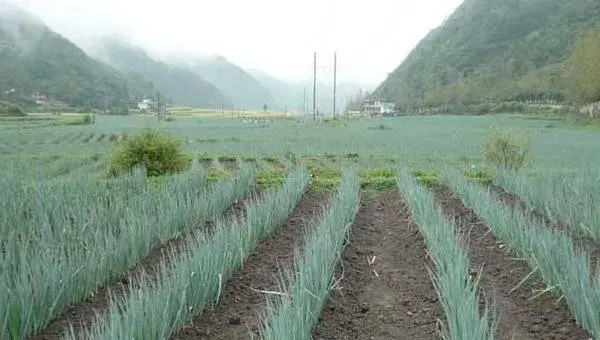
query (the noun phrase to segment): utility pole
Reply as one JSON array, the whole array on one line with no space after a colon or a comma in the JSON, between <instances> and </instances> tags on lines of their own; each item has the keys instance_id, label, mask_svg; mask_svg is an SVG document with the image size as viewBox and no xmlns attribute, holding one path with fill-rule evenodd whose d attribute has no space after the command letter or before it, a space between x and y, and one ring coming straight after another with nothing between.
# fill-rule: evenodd
<instances>
[{"instance_id":1,"label":"utility pole","mask_svg":"<svg viewBox=\"0 0 600 340\"><path fill-rule=\"evenodd\" d=\"M337 72L337 52L334 52L334 64L333 83L333 117L335 120L336 116L336 92Z\"/></svg>"},{"instance_id":2,"label":"utility pole","mask_svg":"<svg viewBox=\"0 0 600 340\"><path fill-rule=\"evenodd\" d=\"M317 122L316 121L316 66L317 54L318 53L314 52L313 65L313 121Z\"/></svg>"},{"instance_id":3,"label":"utility pole","mask_svg":"<svg viewBox=\"0 0 600 340\"><path fill-rule=\"evenodd\" d=\"M306 96L306 86L304 86L303 89L302 106L301 104L302 110L302 114L305 115L307 114Z\"/></svg>"},{"instance_id":4,"label":"utility pole","mask_svg":"<svg viewBox=\"0 0 600 340\"><path fill-rule=\"evenodd\" d=\"M156 95L157 97L157 101L156 105L157 111L157 120L161 121L160 120L160 109L161 111L160 102L161 98L160 91L157 91Z\"/></svg>"}]
</instances>

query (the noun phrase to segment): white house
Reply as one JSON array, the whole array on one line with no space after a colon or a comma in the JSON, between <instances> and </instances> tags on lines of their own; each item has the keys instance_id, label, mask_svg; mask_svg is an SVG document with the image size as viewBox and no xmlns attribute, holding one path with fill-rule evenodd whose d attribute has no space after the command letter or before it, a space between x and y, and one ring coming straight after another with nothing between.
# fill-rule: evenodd
<instances>
[{"instance_id":1,"label":"white house","mask_svg":"<svg viewBox=\"0 0 600 340\"><path fill-rule=\"evenodd\" d=\"M366 114L371 116L380 115L384 115L393 113L395 108L395 103L389 103L385 102L370 100L365 100L361 109L361 113Z\"/></svg>"},{"instance_id":2,"label":"white house","mask_svg":"<svg viewBox=\"0 0 600 340\"><path fill-rule=\"evenodd\" d=\"M137 105L138 109L142 111L146 111L150 109L153 103L151 99L143 99L142 101L137 103Z\"/></svg>"}]
</instances>

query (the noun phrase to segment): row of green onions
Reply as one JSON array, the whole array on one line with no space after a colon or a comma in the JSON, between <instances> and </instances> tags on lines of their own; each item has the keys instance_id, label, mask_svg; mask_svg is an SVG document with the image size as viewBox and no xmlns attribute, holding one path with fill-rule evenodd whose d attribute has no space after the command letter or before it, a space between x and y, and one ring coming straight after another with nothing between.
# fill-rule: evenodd
<instances>
[{"instance_id":1,"label":"row of green onions","mask_svg":"<svg viewBox=\"0 0 600 340\"><path fill-rule=\"evenodd\" d=\"M430 269L430 273L445 315L446 321L441 331L441 338L451 340L494 340L498 322L497 313L489 308L487 302L480 311L479 294L479 287L482 271L478 270L478 276L473 278L469 273L469 263L468 254L464 240L455 233L455 225L443 215L431 192L419 185L406 167L400 167L397 172L396 178L399 187L410 206L412 216L425 240L431 258L435 266L435 274Z\"/></svg>"},{"instance_id":2,"label":"row of green onions","mask_svg":"<svg viewBox=\"0 0 600 340\"><path fill-rule=\"evenodd\" d=\"M571 237L555 229L546 227L539 221L527 217L520 207L508 206L500 204L489 190L468 182L459 173L449 171L444 174L443 179L460 197L465 204L473 209L482 220L489 226L496 237L502 240L521 257L527 260L533 272L526 278L535 274L541 276L547 286L546 290L540 293L553 293L564 298L577 323L596 339L600 338L600 278L598 273L594 274L588 252L575 250Z\"/></svg>"},{"instance_id":3,"label":"row of green onions","mask_svg":"<svg viewBox=\"0 0 600 340\"><path fill-rule=\"evenodd\" d=\"M67 333L64 339L100 339L121 340L140 339L149 340L170 338L176 331L185 325L192 316L200 314L213 303L218 303L220 293L233 272L241 267L259 239L270 235L292 211L301 198L309 177L306 169L292 169L282 188L264 191L261 199L252 201L246 207L244 220L234 217L218 220L212 233L196 233L180 255L172 254L171 266L161 265L157 279L153 279L142 274L139 287L132 287L130 292L124 297L112 300L106 314L98 317L90 329L84 330L82 334Z\"/></svg>"},{"instance_id":4,"label":"row of green onions","mask_svg":"<svg viewBox=\"0 0 600 340\"><path fill-rule=\"evenodd\" d=\"M254 180L255 169L245 166L240 168L233 179L221 181L207 187L203 172L194 171L170 177L158 183L149 183L143 173L134 173L119 179L115 182L99 184L85 181L74 181L68 186L56 188L39 185L19 193L19 199L33 198L34 202L23 202L12 206L12 218L2 223L16 222L18 227L4 234L0 240L2 251L0 257L0 339L21 339L42 329L62 312L67 305L78 302L90 296L96 288L120 276L123 270L134 266L156 245L204 222L216 218L236 200L246 196ZM28 207L26 216L22 216L23 207Z\"/></svg>"},{"instance_id":5,"label":"row of green onions","mask_svg":"<svg viewBox=\"0 0 600 340\"><path fill-rule=\"evenodd\" d=\"M296 249L294 266L282 267L280 275L280 290L285 293L280 296L275 295L267 298L267 306L266 311L261 320L260 335L262 339L282 340L309 339L312 330L316 324L322 309L328 297L332 284L332 278L335 265L343 250L357 211L359 202L359 180L356 169L348 169L343 172L341 182L337 196L331 203L329 209L324 216L318 226L308 229L303 253Z\"/></svg>"}]
</instances>

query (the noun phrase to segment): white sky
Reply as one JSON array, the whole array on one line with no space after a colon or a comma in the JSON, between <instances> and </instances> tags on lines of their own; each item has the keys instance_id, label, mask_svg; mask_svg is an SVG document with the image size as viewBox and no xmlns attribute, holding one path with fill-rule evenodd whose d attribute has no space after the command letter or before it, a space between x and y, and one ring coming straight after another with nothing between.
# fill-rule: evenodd
<instances>
[{"instance_id":1,"label":"white sky","mask_svg":"<svg viewBox=\"0 0 600 340\"><path fill-rule=\"evenodd\" d=\"M167 1L135 0L8 0L34 13L54 29L77 42L89 35L116 33L130 37L140 45L160 53L220 54L242 67L258 69L281 78L292 79L311 79L313 51L317 51L318 77L329 77L333 68L333 51L338 51L338 79L376 84L400 64L410 51L429 31L443 22L463 0L198 0L171 0Z\"/></svg>"}]
</instances>

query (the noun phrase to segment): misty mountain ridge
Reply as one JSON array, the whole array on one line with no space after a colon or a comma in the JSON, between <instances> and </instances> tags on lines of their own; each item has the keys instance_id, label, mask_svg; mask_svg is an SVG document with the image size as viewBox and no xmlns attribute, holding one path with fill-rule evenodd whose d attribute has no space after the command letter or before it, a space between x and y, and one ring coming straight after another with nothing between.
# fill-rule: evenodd
<instances>
[{"instance_id":1,"label":"misty mountain ridge","mask_svg":"<svg viewBox=\"0 0 600 340\"><path fill-rule=\"evenodd\" d=\"M261 71L243 69L217 53L200 55L183 50L168 54L153 52L137 46L127 36L95 37L89 36L77 45L58 33L54 32L40 20L21 8L0 0L0 73L4 74L0 81L0 99L13 100L30 100L33 93L38 92L74 107L91 106L101 108L107 105L113 108L129 106L133 97L153 96L157 89L171 99L174 104L203 108L261 109L265 103L270 110L297 111L302 107L302 90L306 87L306 106L312 108L312 81L291 81L278 79ZM317 110L330 112L332 108L332 80L318 79ZM346 98L364 88L364 85L339 82L337 108L338 113L345 108ZM20 90L10 98L1 97L13 88Z\"/></svg>"},{"instance_id":2,"label":"misty mountain ridge","mask_svg":"<svg viewBox=\"0 0 600 340\"><path fill-rule=\"evenodd\" d=\"M312 113L313 93L313 80L284 80L268 74L260 70L252 69L246 70L263 84L273 95L276 99L276 104L278 109L283 110L287 108L288 111L302 109L303 96L305 101L306 110ZM353 97L361 91L370 91L374 86L370 84L348 81L338 81L336 87L336 112L339 113L345 111L347 105ZM333 113L333 79L319 79L318 77L317 82L316 105L319 112Z\"/></svg>"},{"instance_id":3,"label":"misty mountain ridge","mask_svg":"<svg viewBox=\"0 0 600 340\"><path fill-rule=\"evenodd\" d=\"M126 41L108 37L98 38L86 47L90 54L123 72L135 73L152 82L154 87L172 100L175 104L201 108L219 108L223 106L227 107L231 106L231 100L216 87L187 68L170 64L153 58L148 52Z\"/></svg>"},{"instance_id":4,"label":"misty mountain ridge","mask_svg":"<svg viewBox=\"0 0 600 340\"><path fill-rule=\"evenodd\" d=\"M91 106L96 107L122 107L128 104L130 92L143 91L140 83L132 82L115 69L91 58L75 44L49 28L41 21L21 8L0 0L0 75L0 99L23 102L34 103L33 93L40 93L50 100L77 107Z\"/></svg>"},{"instance_id":5,"label":"misty mountain ridge","mask_svg":"<svg viewBox=\"0 0 600 340\"><path fill-rule=\"evenodd\" d=\"M188 59L188 62L178 63L182 67L186 67L221 90L231 101L236 108L255 109L261 109L265 104L270 107L275 104L275 100L269 91L258 81L251 75L241 68L232 63L222 56L213 56L215 57L205 58Z\"/></svg>"}]
</instances>

